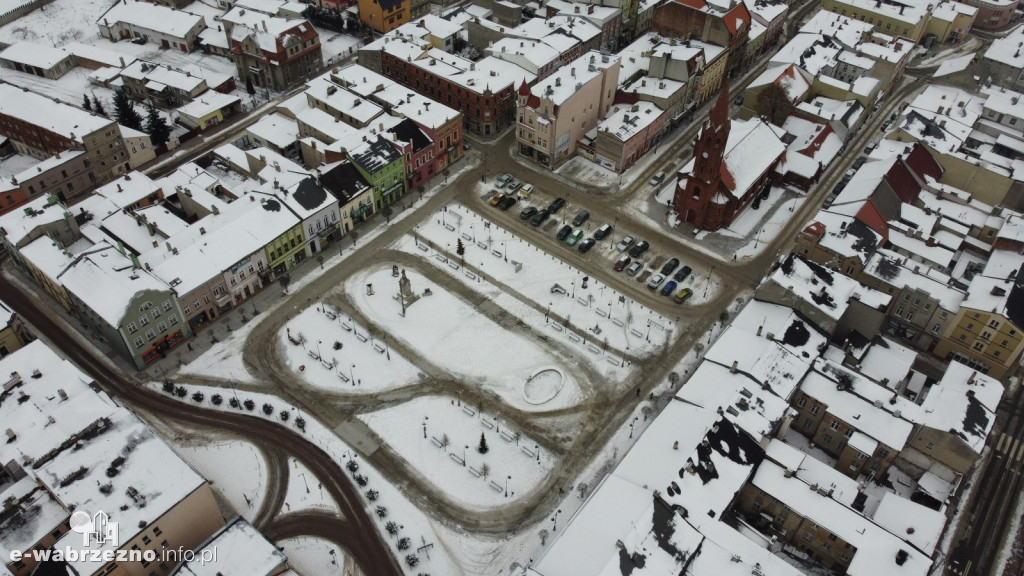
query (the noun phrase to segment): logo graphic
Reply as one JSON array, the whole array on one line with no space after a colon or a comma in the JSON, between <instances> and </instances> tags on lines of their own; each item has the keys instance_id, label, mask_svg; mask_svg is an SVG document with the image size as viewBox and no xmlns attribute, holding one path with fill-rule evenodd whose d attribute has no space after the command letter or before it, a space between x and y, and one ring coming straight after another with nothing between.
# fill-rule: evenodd
<instances>
[{"instance_id":1,"label":"logo graphic","mask_svg":"<svg viewBox=\"0 0 1024 576\"><path fill-rule=\"evenodd\" d=\"M98 545L109 543L116 547L119 541L118 534L118 523L110 521L108 515L102 511L98 511L92 516L83 511L76 511L71 515L70 522L71 530L83 535L83 547L90 547L93 541Z\"/></svg>"}]
</instances>

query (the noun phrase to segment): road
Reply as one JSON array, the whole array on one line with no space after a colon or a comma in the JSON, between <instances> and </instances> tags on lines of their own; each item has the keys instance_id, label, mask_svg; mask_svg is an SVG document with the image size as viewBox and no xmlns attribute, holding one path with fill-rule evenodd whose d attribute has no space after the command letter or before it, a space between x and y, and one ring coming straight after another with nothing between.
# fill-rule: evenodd
<instances>
[{"instance_id":1,"label":"road","mask_svg":"<svg viewBox=\"0 0 1024 576\"><path fill-rule=\"evenodd\" d=\"M997 434L995 428L990 437L994 443L986 465L973 492L974 498L966 504L967 508L964 512L965 525L949 556L948 573L960 576L981 576L991 574L1000 545L1009 537L1011 545L1014 535L1007 532L1014 519L1011 511L1016 510L1024 476L1024 395L1018 390L1014 397L1005 403L1010 408L1006 411L1000 410L1000 416L1007 419L1001 432Z\"/></svg>"}]
</instances>

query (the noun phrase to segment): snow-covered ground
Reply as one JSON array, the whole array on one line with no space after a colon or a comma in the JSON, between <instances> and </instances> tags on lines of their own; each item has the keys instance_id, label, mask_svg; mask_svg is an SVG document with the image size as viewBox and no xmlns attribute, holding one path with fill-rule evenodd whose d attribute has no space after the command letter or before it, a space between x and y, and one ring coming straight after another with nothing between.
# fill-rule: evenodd
<instances>
[{"instance_id":1,"label":"snow-covered ground","mask_svg":"<svg viewBox=\"0 0 1024 576\"><path fill-rule=\"evenodd\" d=\"M483 388L494 392L510 405L523 410L553 410L575 405L581 400L581 393L573 376L559 368L554 359L536 344L498 325L457 296L438 286L416 271L406 270L414 293L422 295L428 288L432 295L424 296L407 308L405 318L401 316L401 304L396 300L397 284L389 266L382 265L353 275L345 287L349 298L368 318L389 332L392 339L402 341L417 351L420 356ZM525 393L529 379L552 368L560 374L560 385L554 397L537 404L528 401ZM368 283L375 285L375 293L369 296L365 287ZM387 374L371 376L385 378Z\"/></svg>"},{"instance_id":2,"label":"snow-covered ground","mask_svg":"<svg viewBox=\"0 0 1024 576\"><path fill-rule=\"evenodd\" d=\"M323 539L311 537L299 537L281 540L276 543L288 559L289 566L303 576L365 576L354 560L333 544Z\"/></svg>"},{"instance_id":3,"label":"snow-covered ground","mask_svg":"<svg viewBox=\"0 0 1024 576\"><path fill-rule=\"evenodd\" d=\"M39 160L26 155L14 154L0 161L0 179L9 181L12 176L15 176L39 163Z\"/></svg>"},{"instance_id":4,"label":"snow-covered ground","mask_svg":"<svg viewBox=\"0 0 1024 576\"><path fill-rule=\"evenodd\" d=\"M531 493L542 481L558 461L555 457L503 421L500 416L478 411L469 406L456 405L449 397L425 396L410 401L399 406L359 416L367 425L413 467L454 500L470 506L491 507L510 503ZM486 439L488 450L485 455L478 452L481 435Z\"/></svg>"},{"instance_id":5,"label":"snow-covered ground","mask_svg":"<svg viewBox=\"0 0 1024 576\"><path fill-rule=\"evenodd\" d=\"M374 335L346 315L339 315L328 305L323 308L319 302L316 306L307 308L288 322L278 336L285 361L299 377L311 385L320 389L343 394L377 392L413 384L422 376L416 367L398 353L389 349L383 341L379 340L380 334ZM385 354L378 353L375 346L385 346ZM340 349L335 349L336 343L342 344ZM291 339L305 343L297 345ZM322 357L319 362L314 355Z\"/></svg>"},{"instance_id":6,"label":"snow-covered ground","mask_svg":"<svg viewBox=\"0 0 1024 576\"><path fill-rule=\"evenodd\" d=\"M595 346L643 356L653 354L671 342L677 334L671 332L673 321L592 278L584 290L582 280L587 274L552 255L547 254L513 233L485 220L461 204L451 203L416 226L416 234L447 252L446 256L452 260L451 264L444 263L426 247L419 247L417 240L404 239L395 245L405 251L434 259L435 265L451 267L461 260L484 273L486 281L495 281L505 285L528 299L541 310L569 320L574 325L591 332ZM520 306L510 312L536 326L537 309L530 310L528 306ZM465 255L460 259L455 252L460 239L465 249ZM454 269L452 276L465 276ZM516 262L522 264L517 272Z\"/></svg>"},{"instance_id":7,"label":"snow-covered ground","mask_svg":"<svg viewBox=\"0 0 1024 576\"><path fill-rule=\"evenodd\" d=\"M329 494L324 493L320 485L320 480L302 464L290 458L288 467L289 473L287 491L280 513L295 512L312 509L340 514L339 508Z\"/></svg>"},{"instance_id":8,"label":"snow-covered ground","mask_svg":"<svg viewBox=\"0 0 1024 576\"><path fill-rule=\"evenodd\" d=\"M220 494L223 498L237 513L248 521L252 522L262 503L265 495L267 478L266 464L261 454L252 444L241 441L235 441L198 446L194 446L170 439L170 443L176 452L209 481L214 491Z\"/></svg>"},{"instance_id":9,"label":"snow-covered ground","mask_svg":"<svg viewBox=\"0 0 1024 576\"><path fill-rule=\"evenodd\" d=\"M240 327L234 327L230 337L212 344L208 351L180 369L179 374L185 376L191 375L205 377L220 378L246 384L259 384L258 380L254 379L246 367L243 358L243 348L248 335L261 320L267 316L261 314L256 316ZM200 333L195 338L208 338L206 334Z\"/></svg>"}]
</instances>

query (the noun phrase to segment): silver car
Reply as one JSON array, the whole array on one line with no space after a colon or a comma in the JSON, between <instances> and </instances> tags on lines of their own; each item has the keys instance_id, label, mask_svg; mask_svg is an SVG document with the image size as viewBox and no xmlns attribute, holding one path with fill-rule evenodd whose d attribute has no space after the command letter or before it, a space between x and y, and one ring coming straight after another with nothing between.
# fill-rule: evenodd
<instances>
[{"instance_id":1,"label":"silver car","mask_svg":"<svg viewBox=\"0 0 1024 576\"><path fill-rule=\"evenodd\" d=\"M623 252L636 240L633 236L626 235L620 242L616 247L616 251Z\"/></svg>"}]
</instances>

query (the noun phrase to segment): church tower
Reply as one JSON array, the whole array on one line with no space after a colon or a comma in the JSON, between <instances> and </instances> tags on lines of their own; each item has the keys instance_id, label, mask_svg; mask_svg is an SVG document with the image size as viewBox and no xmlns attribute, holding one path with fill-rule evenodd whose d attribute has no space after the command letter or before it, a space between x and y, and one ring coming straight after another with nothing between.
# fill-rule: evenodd
<instances>
[{"instance_id":1,"label":"church tower","mask_svg":"<svg viewBox=\"0 0 1024 576\"><path fill-rule=\"evenodd\" d=\"M693 223L697 228L704 228L708 209L713 199L722 187L722 167L730 130L728 81L724 79L718 100L711 111L694 146L694 164L691 174L680 174L680 181L675 192L673 205L680 221Z\"/></svg>"}]
</instances>

